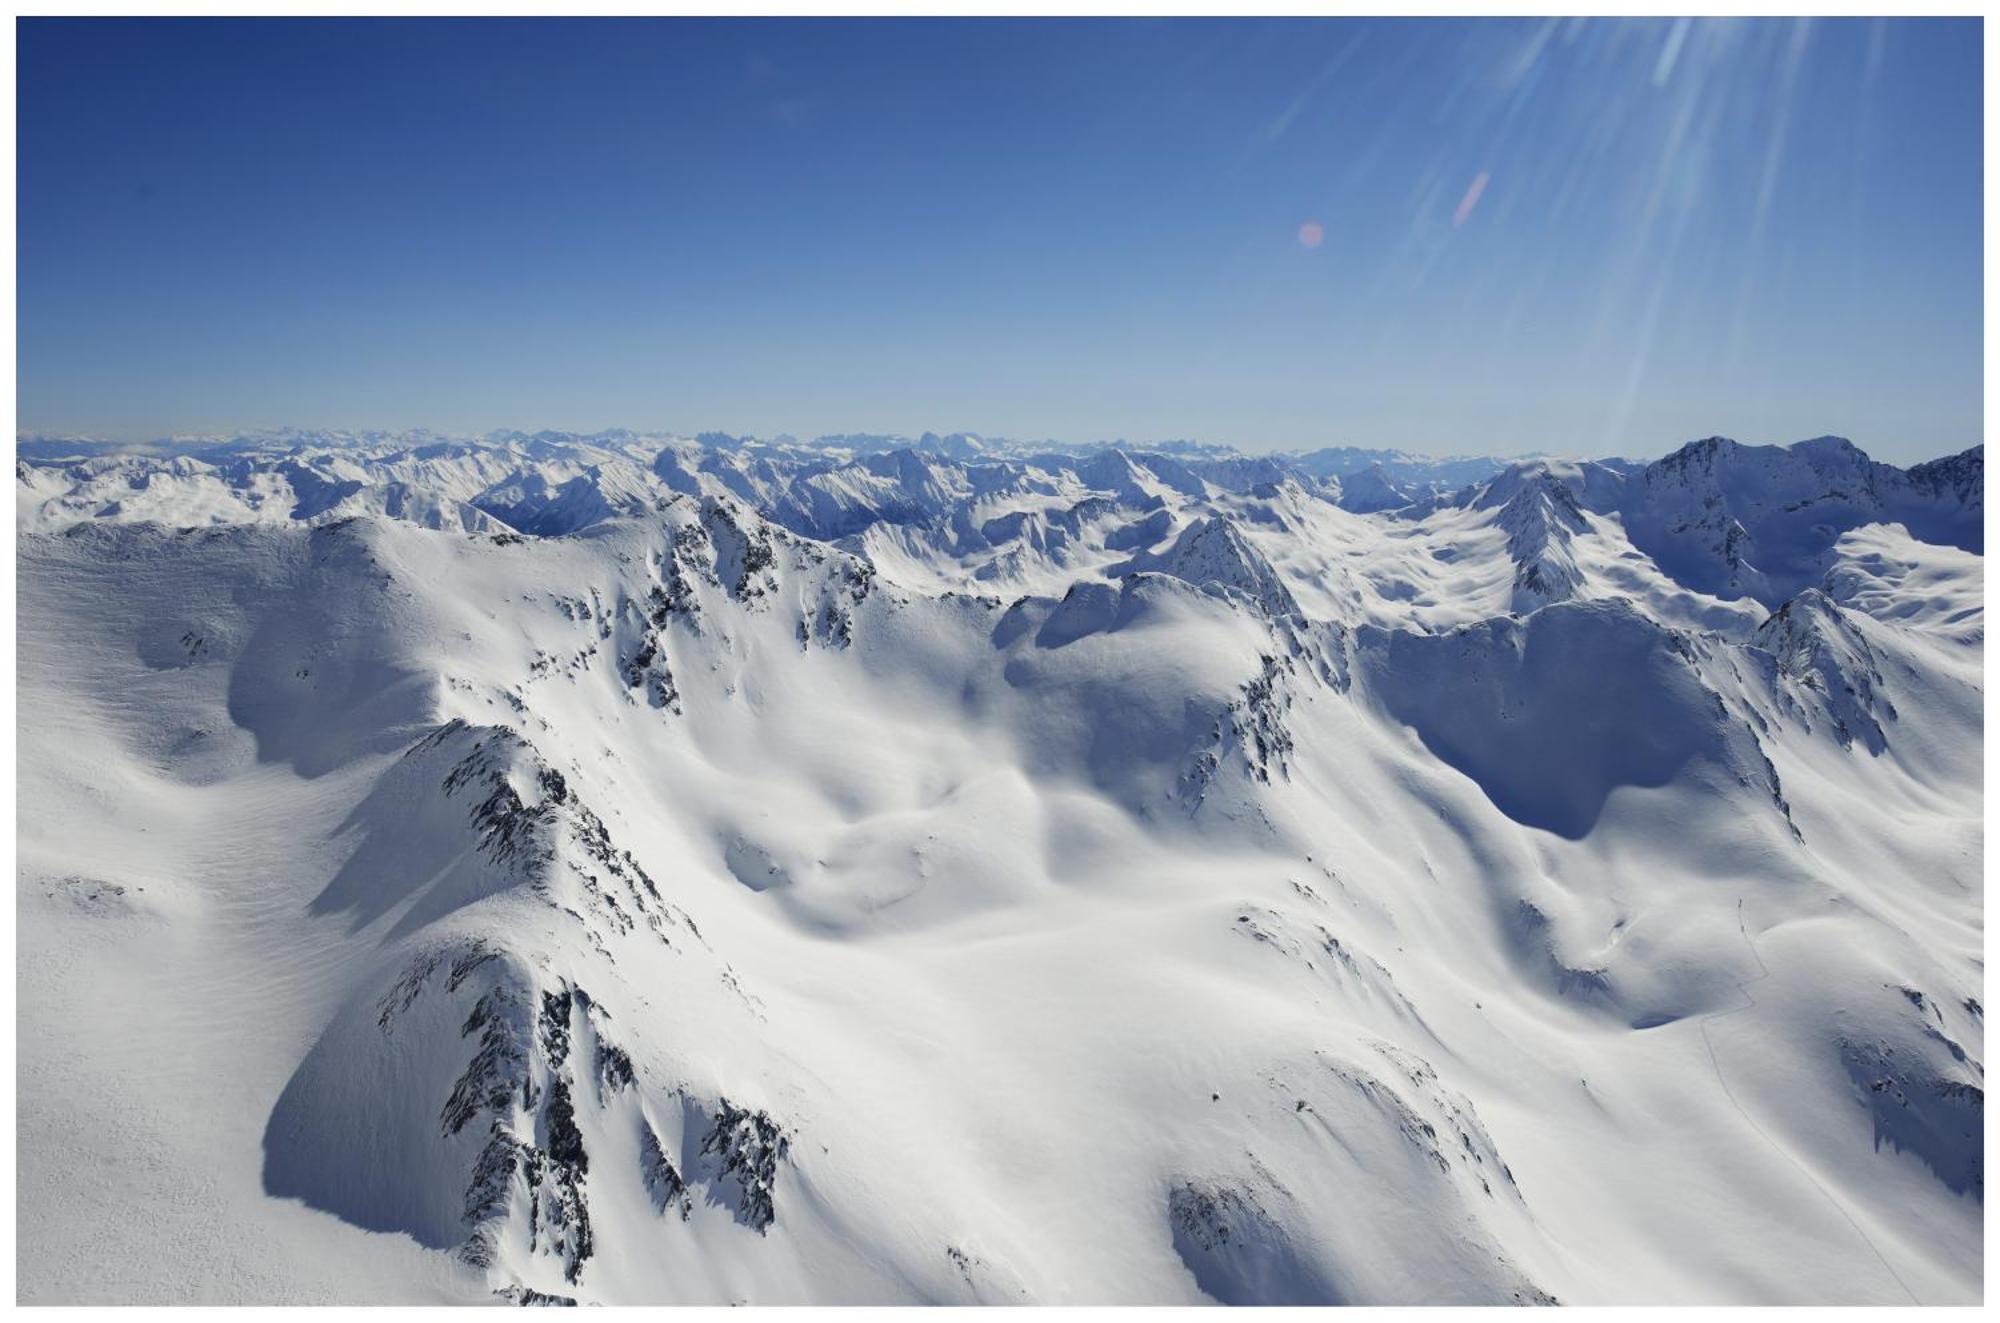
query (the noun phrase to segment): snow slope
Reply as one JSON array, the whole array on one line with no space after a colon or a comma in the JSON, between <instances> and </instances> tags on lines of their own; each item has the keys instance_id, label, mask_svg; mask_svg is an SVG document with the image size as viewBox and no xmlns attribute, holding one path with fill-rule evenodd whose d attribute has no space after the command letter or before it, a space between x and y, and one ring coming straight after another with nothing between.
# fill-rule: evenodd
<instances>
[{"instance_id":1,"label":"snow slope","mask_svg":"<svg viewBox=\"0 0 2000 1323\"><path fill-rule=\"evenodd\" d=\"M1828 440L1782 449L1703 441L1649 467L1543 459L1462 473L1405 457L1031 449L977 439L331 438L291 435L125 455L25 446L19 460L19 1288L22 1301L886 1303L1975 1303L1983 1291L1982 455L1897 471Z\"/></svg>"}]
</instances>

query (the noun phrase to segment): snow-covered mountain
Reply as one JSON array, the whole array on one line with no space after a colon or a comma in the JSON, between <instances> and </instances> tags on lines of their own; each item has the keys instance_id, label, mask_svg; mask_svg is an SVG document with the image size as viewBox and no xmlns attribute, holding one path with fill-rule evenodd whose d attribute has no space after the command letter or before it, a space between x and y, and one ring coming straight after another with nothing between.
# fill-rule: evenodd
<instances>
[{"instance_id":1,"label":"snow-covered mountain","mask_svg":"<svg viewBox=\"0 0 2000 1323\"><path fill-rule=\"evenodd\" d=\"M163 500L189 516L219 523L279 517L311 521L392 507L391 490L419 489L496 515L516 529L556 519L566 532L631 510L645 489L733 495L796 532L834 539L879 524L921 523L949 515L962 499L1022 487L1049 495L1058 482L1142 501L1153 492L1244 491L1291 477L1349 509L1388 509L1490 477L1505 466L1491 458L1432 460L1399 452L1346 449L1249 457L1223 448L1182 443L1148 450L1110 443L1071 449L973 436L826 436L807 443L709 434L688 438L617 431L589 434L500 432L479 438L288 430L230 437L170 438L135 448L85 438L23 437L17 445L17 471L25 489L57 501L41 518L62 522L79 515L146 520ZM429 509L399 513L391 516L436 523Z\"/></svg>"},{"instance_id":2,"label":"snow-covered mountain","mask_svg":"<svg viewBox=\"0 0 2000 1323\"><path fill-rule=\"evenodd\" d=\"M1061 448L972 437L672 438L623 433L466 438L292 433L118 448L31 438L18 451L19 1288L23 1300L788 1303L1975 1303L1983 1286L1983 451L1896 470L1833 438L1781 448L1699 441L1658 462L1427 460L1382 451L1246 456L1202 446Z\"/></svg>"}]
</instances>

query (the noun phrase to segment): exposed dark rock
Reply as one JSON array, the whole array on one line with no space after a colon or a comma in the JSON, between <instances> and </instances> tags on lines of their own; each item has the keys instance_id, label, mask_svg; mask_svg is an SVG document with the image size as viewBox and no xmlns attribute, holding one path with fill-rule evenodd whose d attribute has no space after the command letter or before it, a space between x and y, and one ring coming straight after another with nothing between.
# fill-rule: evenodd
<instances>
[{"instance_id":1,"label":"exposed dark rock","mask_svg":"<svg viewBox=\"0 0 2000 1323\"><path fill-rule=\"evenodd\" d=\"M789 1138L767 1113L738 1108L724 1098L719 1103L719 1113L701 1145L703 1155L715 1154L719 1162L718 1176L734 1179L741 1192L737 1213L739 1219L763 1234L775 1219L774 1195L778 1164L788 1154Z\"/></svg>"},{"instance_id":2,"label":"exposed dark rock","mask_svg":"<svg viewBox=\"0 0 2000 1323\"><path fill-rule=\"evenodd\" d=\"M547 1293L522 1285L516 1284L496 1291L495 1294L517 1305L525 1307L577 1307L578 1301L573 1297Z\"/></svg>"},{"instance_id":3,"label":"exposed dark rock","mask_svg":"<svg viewBox=\"0 0 2000 1323\"><path fill-rule=\"evenodd\" d=\"M642 1176L657 1208L663 1213L671 1209L677 1209L682 1220L687 1220L691 1214L692 1202L684 1179L667 1154L656 1133L649 1123L642 1121L641 1144Z\"/></svg>"},{"instance_id":4,"label":"exposed dark rock","mask_svg":"<svg viewBox=\"0 0 2000 1323\"><path fill-rule=\"evenodd\" d=\"M503 984L491 989L477 1001L461 1030L461 1036L480 1035L480 1046L445 1102L440 1119L446 1133L456 1134L479 1113L503 1111L517 1092L525 1092L528 1084L525 1014L513 989Z\"/></svg>"},{"instance_id":5,"label":"exposed dark rock","mask_svg":"<svg viewBox=\"0 0 2000 1323\"><path fill-rule=\"evenodd\" d=\"M608 1042L599 1041L598 1067L601 1090L611 1093L620 1092L634 1084L635 1076L633 1064L628 1054L621 1048Z\"/></svg>"},{"instance_id":6,"label":"exposed dark rock","mask_svg":"<svg viewBox=\"0 0 2000 1323\"><path fill-rule=\"evenodd\" d=\"M1886 1044L1841 1041L1841 1060L1874 1121L1874 1144L1878 1150L1885 1144L1918 1158L1954 1194L1970 1193L1983 1202L1983 1089L1977 1084L1949 1077Z\"/></svg>"}]
</instances>

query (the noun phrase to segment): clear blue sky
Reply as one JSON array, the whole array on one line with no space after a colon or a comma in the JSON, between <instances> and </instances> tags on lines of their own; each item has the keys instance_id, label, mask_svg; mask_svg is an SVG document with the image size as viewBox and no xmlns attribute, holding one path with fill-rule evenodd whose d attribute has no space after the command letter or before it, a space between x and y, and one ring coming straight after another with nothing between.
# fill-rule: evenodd
<instances>
[{"instance_id":1,"label":"clear blue sky","mask_svg":"<svg viewBox=\"0 0 2000 1323\"><path fill-rule=\"evenodd\" d=\"M1355 443L1454 452L1658 453L1702 434L1775 442L1835 431L1898 463L1978 444L1982 437L1982 28L1969 21L847 22L21 22L19 26L19 429L121 437L272 426L729 430L762 434L959 429L1063 440L1199 438L1253 449Z\"/></svg>"}]
</instances>

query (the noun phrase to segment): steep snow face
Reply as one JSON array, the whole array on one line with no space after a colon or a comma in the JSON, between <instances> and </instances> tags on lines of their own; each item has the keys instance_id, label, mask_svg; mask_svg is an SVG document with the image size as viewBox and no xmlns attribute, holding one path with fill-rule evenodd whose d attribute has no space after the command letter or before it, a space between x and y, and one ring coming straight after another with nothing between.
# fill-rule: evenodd
<instances>
[{"instance_id":1,"label":"steep snow face","mask_svg":"<svg viewBox=\"0 0 2000 1323\"><path fill-rule=\"evenodd\" d=\"M1755 754L1746 728L1714 719L1720 699L1702 682L1692 645L1622 602L1552 607L1520 619L1502 618L1441 635L1368 632L1360 641L1367 683L1393 717L1410 725L1435 757L1471 777L1500 811L1516 821L1576 840L1590 835L1608 798L1622 788L1681 786L1709 776L1748 785L1759 771L1774 803L1777 788Z\"/></svg>"},{"instance_id":2,"label":"steep snow face","mask_svg":"<svg viewBox=\"0 0 2000 1323\"><path fill-rule=\"evenodd\" d=\"M1588 529L1588 522L1567 485L1545 470L1513 485L1517 488L1501 506L1495 523L1508 533L1507 550L1515 565L1513 609L1529 612L1546 603L1567 600L1576 593L1583 580L1571 544L1575 535Z\"/></svg>"},{"instance_id":3,"label":"steep snow face","mask_svg":"<svg viewBox=\"0 0 2000 1323\"><path fill-rule=\"evenodd\" d=\"M1631 540L1679 581L1702 592L1750 596L1772 607L1825 574L1828 552L1841 534L1866 524L1899 521L1927 540L1977 550L1982 547L1983 447L1907 473L1873 461L1844 438L1825 437L1787 447L1750 447L1719 437L1693 443L1635 474L1620 505Z\"/></svg>"},{"instance_id":4,"label":"steep snow face","mask_svg":"<svg viewBox=\"0 0 2000 1323\"><path fill-rule=\"evenodd\" d=\"M1754 634L1753 642L1775 657L1780 675L1813 694L1839 740L1846 745L1859 740L1870 753L1881 754L1888 742L1882 721L1895 719L1895 709L1877 692L1883 680L1880 664L1859 625L1819 589L1807 589L1780 607Z\"/></svg>"},{"instance_id":5,"label":"steep snow face","mask_svg":"<svg viewBox=\"0 0 2000 1323\"><path fill-rule=\"evenodd\" d=\"M1983 503L1977 453L1902 474L1825 443L1637 469L1546 460L1484 471L1387 514L1338 503L1339 459L1259 461L1198 449L1056 455L967 437L843 438L813 446L621 436L226 444L197 454L23 458L19 480L20 1279L23 1300L693 1303L1971 1303L1983 1285L1983 559L1943 536ZM1745 530L1739 568L1708 558L1690 509Z\"/></svg>"},{"instance_id":6,"label":"steep snow face","mask_svg":"<svg viewBox=\"0 0 2000 1323\"><path fill-rule=\"evenodd\" d=\"M1298 605L1271 564L1236 531L1235 525L1223 517L1209 517L1189 523L1163 553L1143 553L1111 572L1119 576L1150 571L1167 574L1192 584L1242 592L1251 598L1267 614L1284 617L1295 613Z\"/></svg>"},{"instance_id":7,"label":"steep snow face","mask_svg":"<svg viewBox=\"0 0 2000 1323\"><path fill-rule=\"evenodd\" d=\"M1930 540L1957 544L1976 552L1983 552L1983 445L1960 453L1917 465L1907 470L1908 483L1921 501L1934 506L1929 523Z\"/></svg>"}]
</instances>

